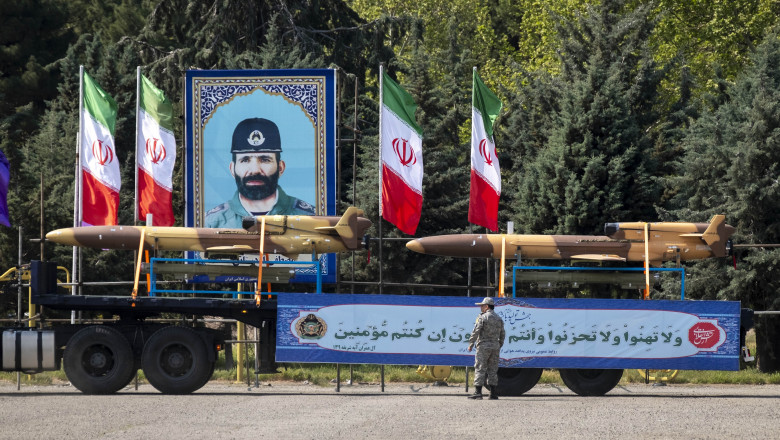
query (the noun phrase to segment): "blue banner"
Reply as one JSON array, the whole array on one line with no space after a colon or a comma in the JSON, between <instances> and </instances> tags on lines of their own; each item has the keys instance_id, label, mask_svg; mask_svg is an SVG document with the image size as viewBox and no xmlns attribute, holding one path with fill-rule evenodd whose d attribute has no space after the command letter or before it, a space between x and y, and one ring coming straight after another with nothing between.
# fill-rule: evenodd
<instances>
[{"instance_id":1,"label":"blue banner","mask_svg":"<svg viewBox=\"0 0 780 440\"><path fill-rule=\"evenodd\" d=\"M626 368L712 370L739 370L740 302L700 301L495 298L495 311L504 320L506 336L501 352L500 366L538 368ZM425 296L313 294L286 293L278 296L277 362L302 362L472 366L475 355L467 351L469 337L480 310L475 303L482 298Z\"/></svg>"}]
</instances>

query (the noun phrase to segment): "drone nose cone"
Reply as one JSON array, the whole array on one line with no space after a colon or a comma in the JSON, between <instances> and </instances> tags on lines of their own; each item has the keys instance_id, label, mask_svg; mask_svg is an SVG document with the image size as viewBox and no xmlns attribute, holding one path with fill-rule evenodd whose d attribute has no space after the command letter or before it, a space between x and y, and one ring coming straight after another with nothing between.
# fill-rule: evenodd
<instances>
[{"instance_id":1,"label":"drone nose cone","mask_svg":"<svg viewBox=\"0 0 780 440\"><path fill-rule=\"evenodd\" d=\"M65 245L69 245L73 246L77 245L75 238L74 233L72 228L66 228L64 229L58 229L50 232L46 234L46 240L57 243Z\"/></svg>"},{"instance_id":2,"label":"drone nose cone","mask_svg":"<svg viewBox=\"0 0 780 440\"><path fill-rule=\"evenodd\" d=\"M432 255L456 257L488 257L492 255L493 251L493 247L486 235L472 234L457 234L453 235L446 235L425 237L410 241L406 247L416 252Z\"/></svg>"},{"instance_id":3,"label":"drone nose cone","mask_svg":"<svg viewBox=\"0 0 780 440\"><path fill-rule=\"evenodd\" d=\"M420 253L425 253L425 249L419 239L415 239L410 241L406 243L406 246L409 250Z\"/></svg>"}]
</instances>

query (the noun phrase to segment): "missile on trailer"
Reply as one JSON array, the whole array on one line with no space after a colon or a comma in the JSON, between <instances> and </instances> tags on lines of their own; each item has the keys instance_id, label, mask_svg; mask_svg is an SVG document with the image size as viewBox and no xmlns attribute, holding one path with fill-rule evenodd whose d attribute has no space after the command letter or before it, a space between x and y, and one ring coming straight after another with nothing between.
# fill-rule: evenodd
<instances>
[{"instance_id":1,"label":"missile on trailer","mask_svg":"<svg viewBox=\"0 0 780 440\"><path fill-rule=\"evenodd\" d=\"M410 250L425 254L456 257L502 258L502 245L505 245L504 258L641 262L645 260L645 225L647 225L649 237L648 244L650 263L657 266L664 261L675 260L679 257L681 261L728 256L731 250L730 236L735 232L735 228L726 224L724 215L715 215L709 223L667 222L650 223L634 222L606 223L604 236L581 235L454 234L425 237L410 241L406 245Z\"/></svg>"},{"instance_id":2,"label":"missile on trailer","mask_svg":"<svg viewBox=\"0 0 780 440\"><path fill-rule=\"evenodd\" d=\"M211 228L120 226L93 226L59 229L46 234L47 240L66 245L104 249L119 249L138 250L143 229L145 249L241 254L258 252L260 247L260 232L262 224L265 219L264 252L288 255L315 253L326 253L359 250L363 236L372 223L363 216L363 210L350 206L341 217L337 216L270 215L244 218L243 229Z\"/></svg>"}]
</instances>

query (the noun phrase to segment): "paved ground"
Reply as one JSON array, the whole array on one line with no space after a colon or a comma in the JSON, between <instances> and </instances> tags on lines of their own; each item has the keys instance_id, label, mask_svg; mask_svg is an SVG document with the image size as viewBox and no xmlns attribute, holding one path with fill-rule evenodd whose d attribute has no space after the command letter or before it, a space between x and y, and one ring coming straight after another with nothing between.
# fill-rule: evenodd
<instances>
[{"instance_id":1,"label":"paved ground","mask_svg":"<svg viewBox=\"0 0 780 440\"><path fill-rule=\"evenodd\" d=\"M328 439L332 438L433 439L519 438L542 439L575 438L685 439L702 438L780 438L780 386L671 385L663 387L636 385L616 388L604 397L580 397L563 388L540 384L524 396L478 401L467 400L463 387L445 387L421 384L389 384L382 393L378 385L343 386L340 393L335 388L283 382L263 383L258 388L212 382L195 394L184 396L163 396L148 385L141 385L137 392L132 386L112 396L86 396L69 386L23 386L18 392L14 383L0 383L0 439L150 439L251 438Z\"/></svg>"}]
</instances>

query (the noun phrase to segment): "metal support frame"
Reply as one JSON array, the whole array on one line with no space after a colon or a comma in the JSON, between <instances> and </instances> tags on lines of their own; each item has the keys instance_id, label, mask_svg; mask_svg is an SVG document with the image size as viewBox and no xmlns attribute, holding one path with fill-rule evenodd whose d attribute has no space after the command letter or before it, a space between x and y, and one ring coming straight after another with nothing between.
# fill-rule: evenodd
<instances>
[{"instance_id":1,"label":"metal support frame","mask_svg":"<svg viewBox=\"0 0 780 440\"><path fill-rule=\"evenodd\" d=\"M214 264L251 265L258 264L258 260L211 260L197 259L175 258L159 258L155 257L150 259L149 268L150 284L149 296L153 297L160 293L197 294L224 294L227 292L210 290L189 290L157 289L157 277L154 266L156 262L163 263L173 263L192 264L193 271L197 270L198 265L205 264ZM317 271L316 293L322 293L322 270L319 259L309 264L296 261L273 261L263 260L262 264L300 265L316 267ZM238 295L255 295L255 291L237 291L232 293L234 298L238 298ZM264 292L264 294L272 295L276 295L276 292Z\"/></svg>"},{"instance_id":2,"label":"metal support frame","mask_svg":"<svg viewBox=\"0 0 780 440\"><path fill-rule=\"evenodd\" d=\"M560 271L596 271L605 272L609 271L618 272L645 272L645 268L638 268L634 267L626 268L583 267L571 266L557 267L559 266L513 266L513 282L512 297L517 297L516 274L518 270ZM681 300L685 300L685 269L682 267L678 268L648 268L652 272L679 272L681 276Z\"/></svg>"}]
</instances>

